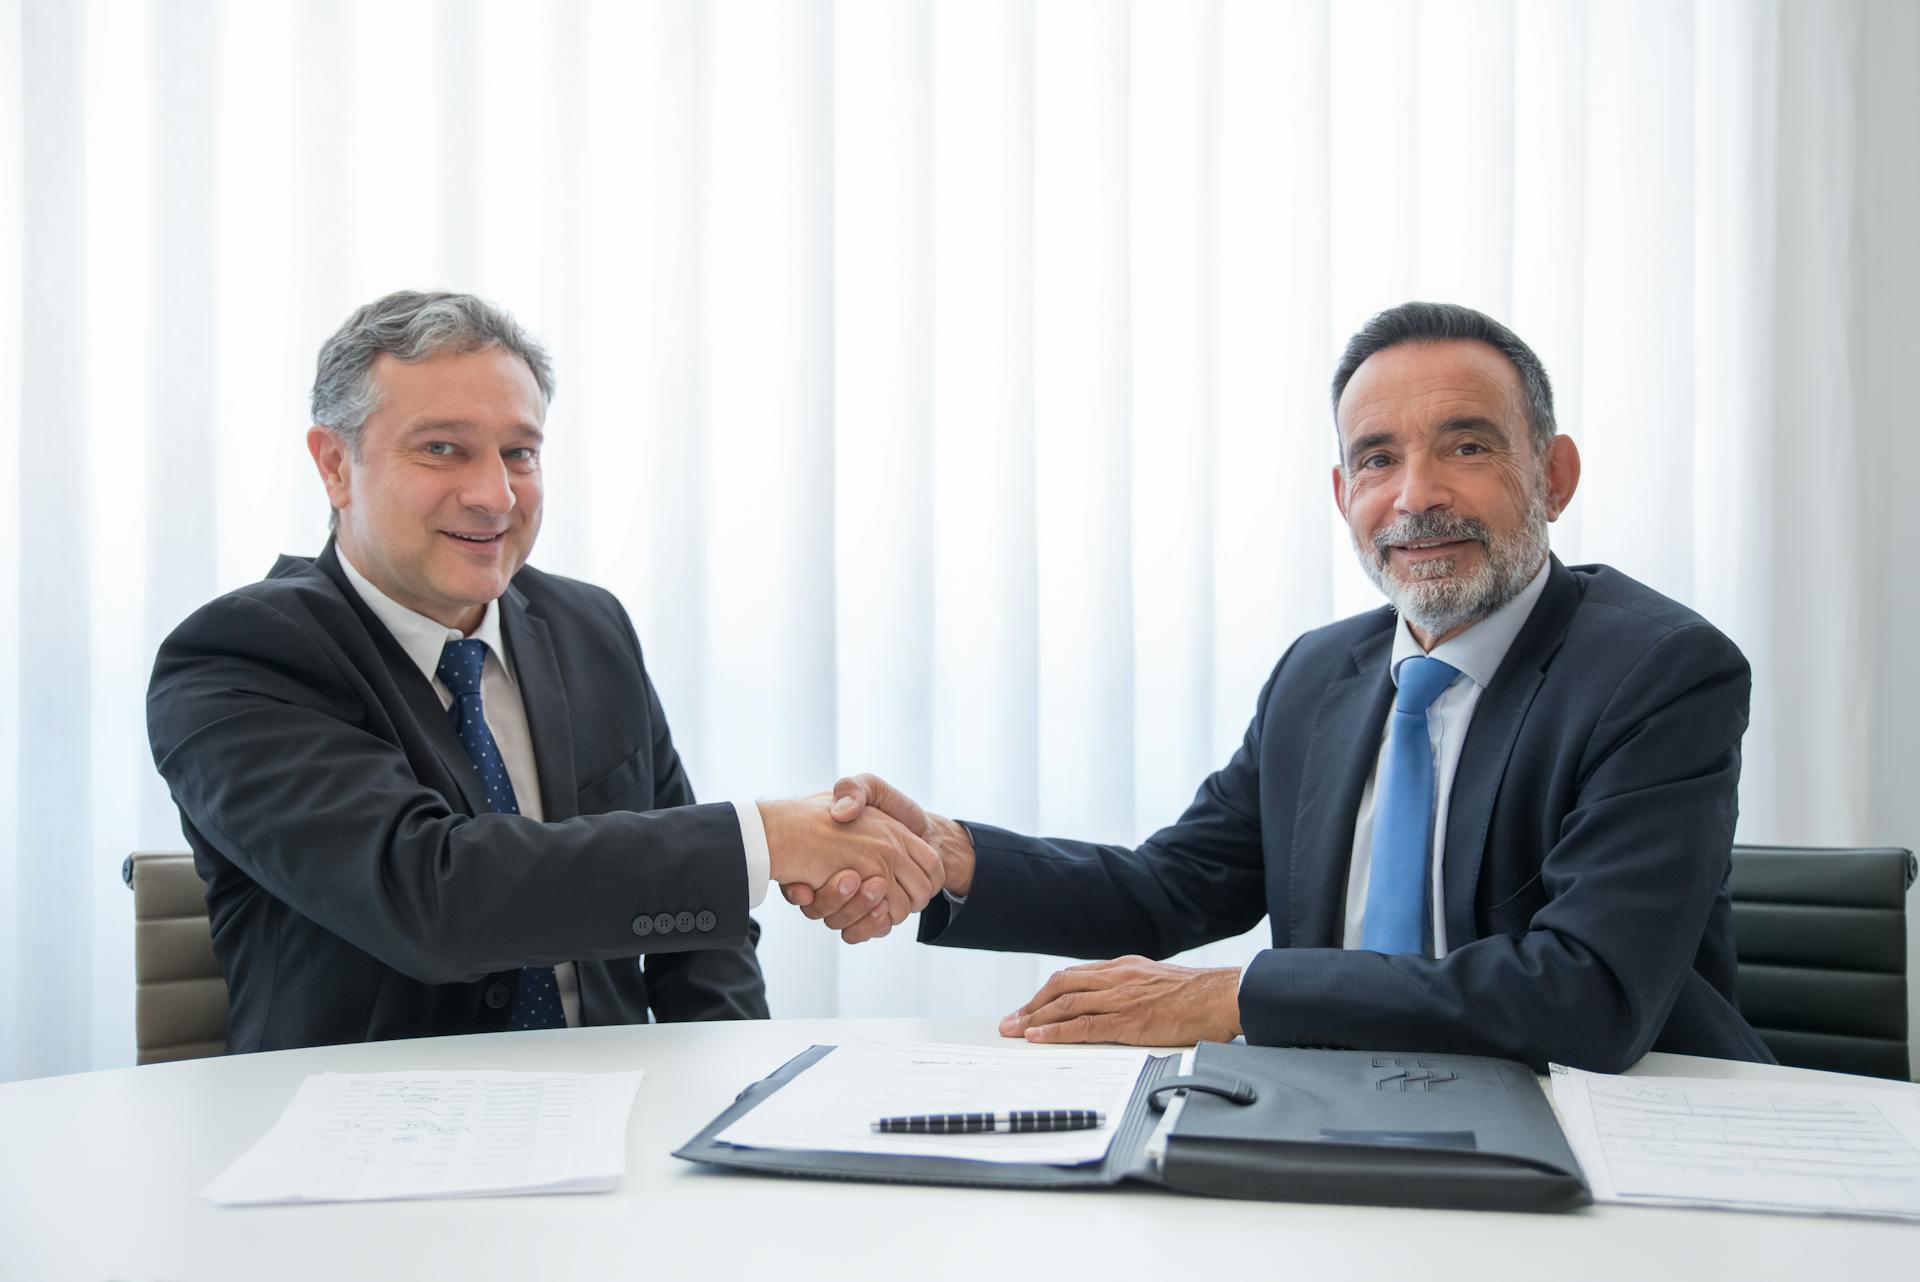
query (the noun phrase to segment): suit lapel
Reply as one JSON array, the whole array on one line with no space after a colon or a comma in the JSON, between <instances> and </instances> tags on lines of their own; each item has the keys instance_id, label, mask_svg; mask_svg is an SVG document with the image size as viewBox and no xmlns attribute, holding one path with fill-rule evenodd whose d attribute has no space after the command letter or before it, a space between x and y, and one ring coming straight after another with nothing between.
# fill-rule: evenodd
<instances>
[{"instance_id":1,"label":"suit lapel","mask_svg":"<svg viewBox=\"0 0 1920 1282\"><path fill-rule=\"evenodd\" d=\"M347 579L339 561L332 538L313 564L332 579L362 624L405 709L430 744L438 761L454 782L469 815L488 813L484 786L454 731L450 718L428 679L424 677L384 624L373 613Z\"/></svg>"},{"instance_id":2,"label":"suit lapel","mask_svg":"<svg viewBox=\"0 0 1920 1282\"><path fill-rule=\"evenodd\" d=\"M1518 734L1581 597L1572 574L1554 557L1538 602L1476 705L1457 767L1449 802L1443 869L1443 902L1449 945L1455 947L1478 937L1474 907L1493 809Z\"/></svg>"},{"instance_id":3,"label":"suit lapel","mask_svg":"<svg viewBox=\"0 0 1920 1282\"><path fill-rule=\"evenodd\" d=\"M575 818L577 794L572 721L560 670L546 623L527 608L525 596L511 586L500 600L502 627L524 703L539 775L541 800L546 823Z\"/></svg>"},{"instance_id":4,"label":"suit lapel","mask_svg":"<svg viewBox=\"0 0 1920 1282\"><path fill-rule=\"evenodd\" d=\"M1392 686L1387 662L1392 636L1390 628L1352 648L1353 671L1327 686L1318 709L1303 766L1291 851L1287 947L1341 947L1344 904L1358 806L1364 786L1378 758L1381 730L1391 699Z\"/></svg>"}]
</instances>

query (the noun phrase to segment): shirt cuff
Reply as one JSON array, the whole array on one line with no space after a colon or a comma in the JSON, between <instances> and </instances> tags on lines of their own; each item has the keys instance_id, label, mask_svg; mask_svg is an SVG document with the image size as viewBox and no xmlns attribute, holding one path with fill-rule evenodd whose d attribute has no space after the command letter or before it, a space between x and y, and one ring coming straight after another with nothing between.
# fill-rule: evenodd
<instances>
[{"instance_id":1,"label":"shirt cuff","mask_svg":"<svg viewBox=\"0 0 1920 1282\"><path fill-rule=\"evenodd\" d=\"M763 819L756 802L735 800L731 803L735 809L740 827L745 859L749 911L759 906L767 897L770 881L770 853Z\"/></svg>"},{"instance_id":2,"label":"shirt cuff","mask_svg":"<svg viewBox=\"0 0 1920 1282\"><path fill-rule=\"evenodd\" d=\"M942 893L949 905L949 922L966 903L967 896L955 894L943 887ZM967 833L969 844L973 839L972 830L962 821L959 825Z\"/></svg>"}]
</instances>

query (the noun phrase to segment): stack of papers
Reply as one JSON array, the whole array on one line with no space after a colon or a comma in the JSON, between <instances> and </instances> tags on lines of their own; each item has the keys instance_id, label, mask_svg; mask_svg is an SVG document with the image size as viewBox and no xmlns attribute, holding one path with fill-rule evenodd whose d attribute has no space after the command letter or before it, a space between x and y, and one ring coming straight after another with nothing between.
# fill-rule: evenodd
<instances>
[{"instance_id":1,"label":"stack of papers","mask_svg":"<svg viewBox=\"0 0 1920 1282\"><path fill-rule=\"evenodd\" d=\"M233 1205L597 1191L613 1188L625 1170L627 1122L641 1073L539 1073L474 1071L309 1075L271 1131L202 1191L205 1198L220 1205Z\"/></svg>"},{"instance_id":2,"label":"stack of papers","mask_svg":"<svg viewBox=\"0 0 1920 1282\"><path fill-rule=\"evenodd\" d=\"M1920 1087L1861 1079L1826 1084L1598 1075L1553 1065L1553 1098L1565 1130L1597 1201L1920 1219Z\"/></svg>"},{"instance_id":3,"label":"stack of papers","mask_svg":"<svg viewBox=\"0 0 1920 1282\"><path fill-rule=\"evenodd\" d=\"M1075 1165L1103 1160L1149 1055L1145 1051L1080 1047L1050 1048L855 1041L838 1047L714 1137L719 1142L743 1147L961 1158L983 1161ZM872 1123L882 1117L953 1113L1004 1112L1027 1109L1094 1109L1107 1114L1105 1127L1076 1131L942 1135L873 1133Z\"/></svg>"}]
</instances>

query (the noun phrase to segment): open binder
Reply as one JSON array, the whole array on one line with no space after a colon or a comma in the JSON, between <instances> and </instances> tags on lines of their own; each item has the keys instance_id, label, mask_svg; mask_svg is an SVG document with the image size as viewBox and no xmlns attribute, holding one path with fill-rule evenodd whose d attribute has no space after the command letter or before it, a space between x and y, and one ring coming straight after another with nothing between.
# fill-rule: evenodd
<instances>
[{"instance_id":1,"label":"open binder","mask_svg":"<svg viewBox=\"0 0 1920 1282\"><path fill-rule=\"evenodd\" d=\"M1473 1056L1294 1049L1201 1042L1190 1077L1178 1075L1178 1056L1148 1058L1103 1160L1072 1167L933 1157L738 1147L715 1140L727 1127L836 1048L816 1045L752 1086L674 1155L693 1162L760 1173L897 1182L1058 1189L1111 1187L1134 1181L1194 1194L1251 1199L1479 1209L1558 1210L1590 1204L1589 1190L1533 1072L1515 1062ZM1186 1098L1159 1151L1148 1152L1168 1101L1179 1093Z\"/></svg>"}]
</instances>

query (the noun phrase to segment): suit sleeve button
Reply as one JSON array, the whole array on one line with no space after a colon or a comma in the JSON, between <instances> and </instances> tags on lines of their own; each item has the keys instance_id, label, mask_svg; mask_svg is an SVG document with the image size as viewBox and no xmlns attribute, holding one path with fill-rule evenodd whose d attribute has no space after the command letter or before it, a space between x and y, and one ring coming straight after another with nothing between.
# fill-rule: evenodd
<instances>
[{"instance_id":1,"label":"suit sleeve button","mask_svg":"<svg viewBox=\"0 0 1920 1282\"><path fill-rule=\"evenodd\" d=\"M493 980L487 984L483 992L483 1000L486 1006L493 1010L500 1010L506 1007L511 999L510 987L502 980Z\"/></svg>"},{"instance_id":2,"label":"suit sleeve button","mask_svg":"<svg viewBox=\"0 0 1920 1282\"><path fill-rule=\"evenodd\" d=\"M675 919L675 927L681 932L686 933L694 930L696 922L695 914L690 911L682 910Z\"/></svg>"},{"instance_id":3,"label":"suit sleeve button","mask_svg":"<svg viewBox=\"0 0 1920 1282\"><path fill-rule=\"evenodd\" d=\"M714 913L709 910L704 910L697 914L695 922L697 928L701 933L713 931L717 921Z\"/></svg>"},{"instance_id":4,"label":"suit sleeve button","mask_svg":"<svg viewBox=\"0 0 1920 1282\"><path fill-rule=\"evenodd\" d=\"M651 934L654 929L654 923L651 917L643 914L635 917L631 924L631 929L636 936L644 937Z\"/></svg>"},{"instance_id":5,"label":"suit sleeve button","mask_svg":"<svg viewBox=\"0 0 1920 1282\"><path fill-rule=\"evenodd\" d=\"M655 915L653 920L655 931L660 934L665 935L673 933L676 927L675 916L665 912Z\"/></svg>"}]
</instances>

